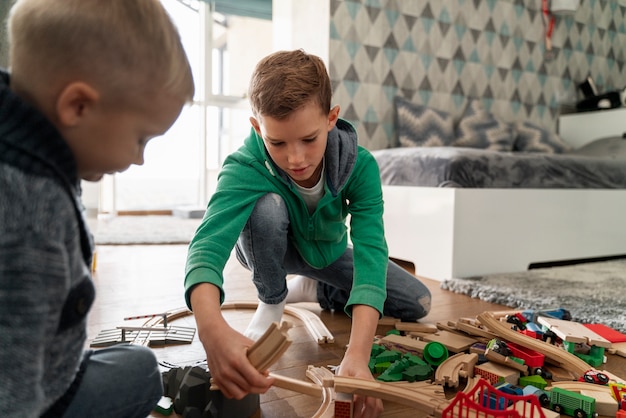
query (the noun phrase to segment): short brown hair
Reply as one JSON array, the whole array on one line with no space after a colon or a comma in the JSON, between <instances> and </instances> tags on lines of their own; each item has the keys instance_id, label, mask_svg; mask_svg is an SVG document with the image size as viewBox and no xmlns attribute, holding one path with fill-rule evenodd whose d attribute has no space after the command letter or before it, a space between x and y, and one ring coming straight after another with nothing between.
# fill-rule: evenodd
<instances>
[{"instance_id":1,"label":"short brown hair","mask_svg":"<svg viewBox=\"0 0 626 418\"><path fill-rule=\"evenodd\" d=\"M300 49L299 50L275 52L262 59L257 65L251 79L248 93L253 113L256 117L261 116L268 116L280 120L286 118L294 111L302 107L311 100L315 100L324 114L330 111L332 94L330 79L324 63L319 57L309 54Z\"/></svg>"},{"instance_id":2,"label":"short brown hair","mask_svg":"<svg viewBox=\"0 0 626 418\"><path fill-rule=\"evenodd\" d=\"M10 13L9 22L10 68L14 80L20 79L25 86L37 90L79 79L95 84L107 94L118 100L160 92L165 92L190 101L195 93L192 72L177 29L159 0L17 0Z\"/></svg>"}]
</instances>

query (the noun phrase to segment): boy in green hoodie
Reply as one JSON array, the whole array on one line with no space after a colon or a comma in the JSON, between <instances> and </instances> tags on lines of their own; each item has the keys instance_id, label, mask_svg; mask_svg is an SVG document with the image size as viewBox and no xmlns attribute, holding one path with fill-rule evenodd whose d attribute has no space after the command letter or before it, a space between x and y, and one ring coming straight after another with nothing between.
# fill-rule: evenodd
<instances>
[{"instance_id":1,"label":"boy in green hoodie","mask_svg":"<svg viewBox=\"0 0 626 418\"><path fill-rule=\"evenodd\" d=\"M325 309L343 310L352 317L353 325L348 348L338 371L339 375L373 379L368 367L371 345L380 316L385 315L412 321L425 316L430 310L431 295L427 288L413 276L389 260L382 219L383 207L381 184L377 163L369 152L358 145L356 132L349 123L339 118L339 106L331 107L331 83L324 64L318 57L296 50L273 53L258 63L251 80L249 94L253 114L251 132L241 148L226 159L219 176L217 188L209 203L205 217L189 247L185 283L187 303L193 310L212 376L226 396L240 398L249 393L263 393L272 385L272 379L259 372L246 360L246 349L274 322L280 322L286 302L317 301ZM221 314L223 270L234 246L240 262L252 272L252 279L258 291L259 306L244 336L230 327ZM354 416L378 416L382 411L381 400L357 396ZM350 246L345 222L350 215ZM286 274L298 274L297 278L287 281Z\"/></svg>"}]
</instances>

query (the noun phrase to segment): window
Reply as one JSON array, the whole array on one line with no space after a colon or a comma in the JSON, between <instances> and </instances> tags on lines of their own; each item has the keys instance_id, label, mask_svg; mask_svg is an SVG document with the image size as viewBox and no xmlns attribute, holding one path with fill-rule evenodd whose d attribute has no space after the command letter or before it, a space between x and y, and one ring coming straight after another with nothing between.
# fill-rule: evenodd
<instances>
[{"instance_id":1,"label":"window","mask_svg":"<svg viewBox=\"0 0 626 418\"><path fill-rule=\"evenodd\" d=\"M234 9L233 2L221 0L209 2L197 0L161 0L179 29L183 43L191 63L196 85L196 96L193 104L185 107L179 118L166 134L152 140L145 153L145 164L140 167L133 166L123 173L105 177L100 186L99 210L103 212L171 210L180 206L205 206L214 187L217 174L225 157L240 146L250 130L250 110L245 96L250 76L258 60L272 51L272 21L267 19L268 4L271 17L271 0L249 0L237 2L238 9Z\"/></svg>"}]
</instances>

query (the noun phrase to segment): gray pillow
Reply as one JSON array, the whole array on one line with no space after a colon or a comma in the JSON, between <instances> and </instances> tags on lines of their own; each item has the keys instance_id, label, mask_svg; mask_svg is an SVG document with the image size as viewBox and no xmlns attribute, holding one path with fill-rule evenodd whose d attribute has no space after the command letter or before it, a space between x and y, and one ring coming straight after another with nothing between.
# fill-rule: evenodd
<instances>
[{"instance_id":1,"label":"gray pillow","mask_svg":"<svg viewBox=\"0 0 626 418\"><path fill-rule=\"evenodd\" d=\"M452 116L448 113L417 104L411 102L399 96L395 96L394 102L398 143L400 147L432 147L447 146L451 144L454 138L454 122Z\"/></svg>"},{"instance_id":2,"label":"gray pillow","mask_svg":"<svg viewBox=\"0 0 626 418\"><path fill-rule=\"evenodd\" d=\"M571 150L571 146L562 140L557 134L528 121L515 123L515 129L517 136L514 146L514 151L527 152L556 153L562 153Z\"/></svg>"},{"instance_id":3,"label":"gray pillow","mask_svg":"<svg viewBox=\"0 0 626 418\"><path fill-rule=\"evenodd\" d=\"M480 100L474 99L469 103L462 116L456 130L456 138L453 145L459 147L467 147L491 150L494 151L512 151L515 138L510 124L501 121L487 111Z\"/></svg>"},{"instance_id":4,"label":"gray pillow","mask_svg":"<svg viewBox=\"0 0 626 418\"><path fill-rule=\"evenodd\" d=\"M595 140L577 149L570 150L567 154L606 158L620 160L626 160L626 138L620 137L608 137Z\"/></svg>"}]
</instances>

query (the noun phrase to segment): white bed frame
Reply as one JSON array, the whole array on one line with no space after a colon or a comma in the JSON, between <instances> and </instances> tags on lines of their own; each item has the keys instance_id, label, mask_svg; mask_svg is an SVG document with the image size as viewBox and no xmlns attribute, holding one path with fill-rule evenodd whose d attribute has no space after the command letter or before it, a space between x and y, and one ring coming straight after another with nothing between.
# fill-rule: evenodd
<instances>
[{"instance_id":1,"label":"white bed frame","mask_svg":"<svg viewBox=\"0 0 626 418\"><path fill-rule=\"evenodd\" d=\"M449 279L494 273L524 271L533 263L573 260L626 254L626 189L613 190L565 189L473 189L395 186L382 186L385 205L384 223L390 257L412 262L415 266L416 275L441 281Z\"/></svg>"},{"instance_id":2,"label":"white bed frame","mask_svg":"<svg viewBox=\"0 0 626 418\"><path fill-rule=\"evenodd\" d=\"M532 264L622 255L626 255L626 189L599 190L591 189L480 189L383 186L383 196L385 200L385 228L390 256L414 263L417 275L441 281L448 279L495 273L524 271ZM598 138L623 135L626 107L609 110L563 115L559 118L559 135L576 149Z\"/></svg>"}]
</instances>

